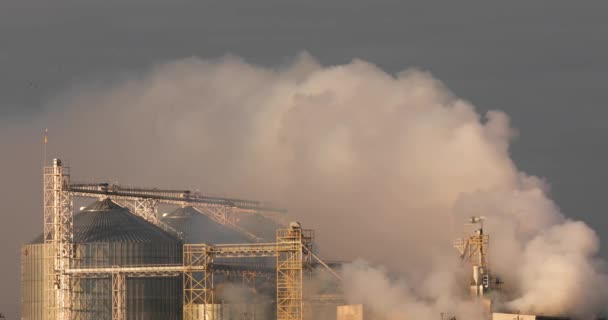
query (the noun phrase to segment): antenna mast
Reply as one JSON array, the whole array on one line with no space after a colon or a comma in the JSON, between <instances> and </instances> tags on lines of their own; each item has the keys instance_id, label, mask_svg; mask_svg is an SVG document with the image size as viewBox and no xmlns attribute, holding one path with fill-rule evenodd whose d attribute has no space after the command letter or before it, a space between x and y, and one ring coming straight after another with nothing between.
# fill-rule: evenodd
<instances>
[{"instance_id":1,"label":"antenna mast","mask_svg":"<svg viewBox=\"0 0 608 320\"><path fill-rule=\"evenodd\" d=\"M484 234L483 223L485 216L472 216L466 225L478 225L479 227L475 232L466 238L455 239L454 246L460 254L462 261L470 263L472 267L472 277L470 286L472 296L483 297L486 292L492 289L491 276L487 261L487 257L489 246L489 235Z\"/></svg>"}]
</instances>

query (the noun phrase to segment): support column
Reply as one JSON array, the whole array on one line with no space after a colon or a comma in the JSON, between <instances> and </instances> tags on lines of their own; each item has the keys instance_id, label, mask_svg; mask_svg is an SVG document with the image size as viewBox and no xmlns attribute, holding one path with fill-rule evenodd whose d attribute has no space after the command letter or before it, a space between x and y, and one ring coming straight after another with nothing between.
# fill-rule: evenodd
<instances>
[{"instance_id":1,"label":"support column","mask_svg":"<svg viewBox=\"0 0 608 320\"><path fill-rule=\"evenodd\" d=\"M183 240L183 233L178 231L177 230L162 222L159 218L157 211L158 200L146 198L138 198L134 200L128 199L122 199L119 197L115 197L117 198L112 198L112 200L128 210L135 215L136 215L164 230Z\"/></svg>"},{"instance_id":2,"label":"support column","mask_svg":"<svg viewBox=\"0 0 608 320\"><path fill-rule=\"evenodd\" d=\"M139 198L135 200L130 200L117 198L113 200L122 206L130 210L134 214L141 217L146 220L156 225L160 224L159 223L159 219L157 213L157 200L146 198Z\"/></svg>"},{"instance_id":3,"label":"support column","mask_svg":"<svg viewBox=\"0 0 608 320\"><path fill-rule=\"evenodd\" d=\"M69 180L69 169L64 167L60 159L54 159L52 166L44 168L43 182L44 186L44 230L43 235L46 246L45 251L45 297L44 302L45 316L46 320L72 320L72 304L71 276L65 273L66 269L70 268L73 255L73 221L72 198L68 190Z\"/></svg>"},{"instance_id":4,"label":"support column","mask_svg":"<svg viewBox=\"0 0 608 320\"><path fill-rule=\"evenodd\" d=\"M196 245L184 245L184 265L185 269L183 277L184 284L183 285L183 304L184 320L215 320L216 311L214 301L214 274L212 269L213 255L211 246L195 244Z\"/></svg>"},{"instance_id":5,"label":"support column","mask_svg":"<svg viewBox=\"0 0 608 320\"><path fill-rule=\"evenodd\" d=\"M237 231L248 238L250 240L254 242L260 242L263 240L261 238L255 235L250 232L239 226L236 219L237 215L235 207L230 207L223 205L197 204L190 204L195 210L217 222L232 229Z\"/></svg>"},{"instance_id":6,"label":"support column","mask_svg":"<svg viewBox=\"0 0 608 320\"><path fill-rule=\"evenodd\" d=\"M127 316L126 313L126 278L124 273L117 272L113 272L112 275L112 320L126 320Z\"/></svg>"},{"instance_id":7,"label":"support column","mask_svg":"<svg viewBox=\"0 0 608 320\"><path fill-rule=\"evenodd\" d=\"M303 265L305 253L311 252L311 247L304 247L304 243L312 245L312 237L309 230L302 230L299 223L292 223L289 229L277 230L277 278L277 320L303 320L303 302L302 298L303 286Z\"/></svg>"}]
</instances>

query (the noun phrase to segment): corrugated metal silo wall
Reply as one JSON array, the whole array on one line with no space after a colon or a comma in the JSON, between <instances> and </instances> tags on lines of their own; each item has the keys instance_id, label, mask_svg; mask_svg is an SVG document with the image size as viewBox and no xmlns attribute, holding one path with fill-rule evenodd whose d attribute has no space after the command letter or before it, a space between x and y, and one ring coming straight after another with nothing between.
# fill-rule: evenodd
<instances>
[{"instance_id":1,"label":"corrugated metal silo wall","mask_svg":"<svg viewBox=\"0 0 608 320\"><path fill-rule=\"evenodd\" d=\"M21 319L26 320L43 319L44 284L43 277L44 271L43 266L44 248L44 244L31 244L22 246L21 251Z\"/></svg>"},{"instance_id":2,"label":"corrugated metal silo wall","mask_svg":"<svg viewBox=\"0 0 608 320\"><path fill-rule=\"evenodd\" d=\"M120 265L124 266L162 264L178 264L182 262L182 245L178 243L162 243L113 242L101 243L77 244L74 267L108 267ZM127 320L182 319L182 280L180 276L170 278L127 278ZM43 244L32 244L22 247L21 264L21 312L23 320L43 320L44 281L43 274ZM111 320L111 278L102 276L94 278L82 278L73 280L73 306L75 319L90 320Z\"/></svg>"}]
</instances>

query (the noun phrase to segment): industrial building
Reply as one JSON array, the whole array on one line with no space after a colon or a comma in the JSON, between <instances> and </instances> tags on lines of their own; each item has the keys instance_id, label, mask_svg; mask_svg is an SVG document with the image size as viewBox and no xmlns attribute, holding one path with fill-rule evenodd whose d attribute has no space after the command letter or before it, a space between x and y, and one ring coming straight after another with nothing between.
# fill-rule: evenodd
<instances>
[{"instance_id":1,"label":"industrial building","mask_svg":"<svg viewBox=\"0 0 608 320\"><path fill-rule=\"evenodd\" d=\"M42 235L22 247L21 270L22 319L66 320L79 319L186 319L190 320L253 319L299 320L313 317L314 303L333 309L341 299L332 293L317 298L305 290L305 272L320 266L338 278L338 274L313 253L314 232L301 227L299 223L281 224L280 216L284 211L268 207L256 201L206 196L183 190L168 190L110 185L106 183L80 184L71 182L69 169L57 158L51 166L44 168L44 227ZM73 213L74 198L83 198L93 202ZM248 294L245 300L232 299L231 287ZM159 205L176 207L174 211L158 215Z\"/></svg>"},{"instance_id":2,"label":"industrial building","mask_svg":"<svg viewBox=\"0 0 608 320\"><path fill-rule=\"evenodd\" d=\"M364 305L345 305L339 289L341 277L334 269L340 264L327 264L314 253L314 232L303 228L298 222L285 223L282 218L284 211L252 200L205 196L185 190L166 190L95 183L81 184L71 182L69 169L57 158L51 166L44 168L44 184L43 233L30 243L23 245L21 252L21 314L23 320L146 320L150 319L201 320L255 320L259 319L300 320L319 319L360 320L378 317ZM553 317L494 312L490 292L500 289L501 281L492 273L488 262L489 238L483 227L484 217L472 217L468 223L477 227L472 233L453 242L463 262L471 265L470 284L471 296L485 303L488 318L495 320L540 319L561 319ZM305 284L314 272L326 272L335 277L336 283L320 289ZM74 213L74 198L86 199L90 203ZM159 215L160 206L173 209Z\"/></svg>"},{"instance_id":3,"label":"industrial building","mask_svg":"<svg viewBox=\"0 0 608 320\"><path fill-rule=\"evenodd\" d=\"M74 257L73 262L74 268L96 268L126 265L161 265L180 264L182 260L182 243L180 239L144 220L137 217L109 199L97 201L74 215ZM126 279L126 285L129 289L126 293L127 319L181 319L182 289L181 279L175 277L153 278L140 278L135 277ZM25 245L22 250L22 318L27 319L44 319L44 244L42 235L31 244ZM102 276L94 276L80 279L72 282L73 300L72 311L78 315L77 319L111 319L112 293L111 278Z\"/></svg>"}]
</instances>

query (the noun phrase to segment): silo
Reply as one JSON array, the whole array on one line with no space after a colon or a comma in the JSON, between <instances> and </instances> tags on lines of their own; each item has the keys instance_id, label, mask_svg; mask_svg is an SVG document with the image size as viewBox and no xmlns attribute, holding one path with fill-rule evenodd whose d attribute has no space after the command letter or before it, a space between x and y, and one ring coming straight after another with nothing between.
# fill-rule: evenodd
<instances>
[{"instance_id":1,"label":"silo","mask_svg":"<svg viewBox=\"0 0 608 320\"><path fill-rule=\"evenodd\" d=\"M148 222L132 214L126 209L106 198L96 202L74 215L74 232L75 254L73 262L75 268L170 264L182 264L183 243L179 239ZM127 277L126 287L127 303L127 320L150 319L181 319L182 309L182 277L162 278L149 278ZM21 307L22 319L33 320L42 319L44 294L43 285L43 239L40 235L36 240L22 248L21 263L21 290L22 300ZM75 319L92 320L111 320L111 279L107 276L99 276L73 279L73 310Z\"/></svg>"},{"instance_id":2,"label":"silo","mask_svg":"<svg viewBox=\"0 0 608 320\"><path fill-rule=\"evenodd\" d=\"M237 231L228 227L218 223L189 206L181 207L168 214L164 214L161 221L172 227L183 234L187 244L222 244L251 243L252 241ZM255 266L263 266L267 268L274 268L276 263L275 258L256 258L230 259L216 258L214 261L219 264L235 264ZM273 290L275 285L268 283L258 283L258 289ZM275 242L273 230L273 238L264 240L268 242ZM221 280L221 275L217 282L219 287ZM238 279L242 282L242 278Z\"/></svg>"},{"instance_id":3,"label":"silo","mask_svg":"<svg viewBox=\"0 0 608 320\"><path fill-rule=\"evenodd\" d=\"M218 223L189 206L179 208L168 214L163 214L161 221L167 224L177 230L183 233L186 243L203 243L210 244L233 243L246 243L250 242L247 238L236 231Z\"/></svg>"},{"instance_id":4,"label":"silo","mask_svg":"<svg viewBox=\"0 0 608 320\"><path fill-rule=\"evenodd\" d=\"M255 281L255 288L244 287L245 278L241 275L234 275L228 276L219 273L215 278L215 300L216 304L212 309L216 315L216 319L226 320L243 319L269 319L274 318L275 311L274 298L276 294L275 276L261 278ZM185 206L163 215L161 221L169 225L184 234L185 242L197 244L250 243L249 239L237 231L218 223L189 206ZM264 225L264 228L245 229L259 236L263 236L257 230L266 230L268 238L264 237L265 241L274 242L275 224L269 220L265 226L259 215L244 214L242 218L248 222L244 227ZM263 266L267 269L273 269L277 261L273 258L267 258L227 259L217 258L213 261L218 264L237 264L253 266ZM199 312L204 312L202 304Z\"/></svg>"}]
</instances>

